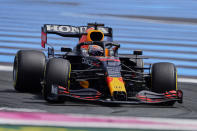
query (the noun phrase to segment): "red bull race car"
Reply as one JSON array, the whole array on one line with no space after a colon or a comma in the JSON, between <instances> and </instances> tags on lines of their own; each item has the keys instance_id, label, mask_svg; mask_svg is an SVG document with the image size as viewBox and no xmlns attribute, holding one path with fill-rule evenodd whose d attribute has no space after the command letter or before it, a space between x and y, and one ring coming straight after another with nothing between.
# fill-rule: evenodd
<instances>
[{"instance_id":1,"label":"red bull race car","mask_svg":"<svg viewBox=\"0 0 197 131\"><path fill-rule=\"evenodd\" d=\"M18 51L15 57L13 70L14 88L20 92L42 92L44 99L50 103L63 102L70 100L75 100L90 101L94 103L121 104L149 104L172 105L176 102L182 103L183 94L182 91L177 89L177 73L175 65L171 63L162 62L160 63L155 63L145 68L143 62L142 51L138 50L133 51L133 54L127 54L123 55L118 53L120 45L112 40L112 28L103 26L105 24L90 23L86 26L78 26L78 27L67 25L55 25L45 24L42 28L41 44L44 49L47 44L48 48L48 54L47 59L43 52L35 50L22 50ZM79 38L79 41L73 49L62 47L61 50L62 54L56 54L53 47L50 46L47 42L47 34L55 34L64 37L72 37Z\"/></svg>"}]
</instances>

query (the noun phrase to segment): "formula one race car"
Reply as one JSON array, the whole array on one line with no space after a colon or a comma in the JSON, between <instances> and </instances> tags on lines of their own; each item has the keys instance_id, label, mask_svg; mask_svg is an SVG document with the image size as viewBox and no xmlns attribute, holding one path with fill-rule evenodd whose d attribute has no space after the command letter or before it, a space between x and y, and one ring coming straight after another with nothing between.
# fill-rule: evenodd
<instances>
[{"instance_id":1,"label":"formula one race car","mask_svg":"<svg viewBox=\"0 0 197 131\"><path fill-rule=\"evenodd\" d=\"M183 94L182 91L177 89L177 76L176 67L171 63L156 63L146 69L143 62L142 51L136 49L132 54L124 55L118 54L118 50L121 46L117 43L113 42L112 37L112 28L103 26L105 24L89 23L88 26L82 26L76 27L68 25L51 25L47 24L42 27L42 47L45 48L45 45L49 45L47 42L47 34L55 34L64 37L74 37L79 38L79 42L73 49L62 47L61 50L62 54L54 54L54 48L50 46L48 48L48 58L46 58L44 53L36 50L21 50L17 52L14 62L13 76L14 82L14 87L17 91L24 92L24 91L33 92L37 91L42 93L46 101L54 103L55 102L64 102L69 99L74 100L72 99L111 104L115 103L120 104L150 104L173 105L176 101L182 104L182 98ZM106 38L104 42L104 37Z\"/></svg>"}]
</instances>

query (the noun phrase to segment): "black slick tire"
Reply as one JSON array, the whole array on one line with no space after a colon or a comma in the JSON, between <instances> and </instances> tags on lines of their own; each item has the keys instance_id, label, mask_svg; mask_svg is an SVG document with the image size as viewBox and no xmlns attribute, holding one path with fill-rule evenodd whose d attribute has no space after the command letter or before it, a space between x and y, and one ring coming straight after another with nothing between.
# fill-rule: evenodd
<instances>
[{"instance_id":1,"label":"black slick tire","mask_svg":"<svg viewBox=\"0 0 197 131\"><path fill-rule=\"evenodd\" d=\"M14 86L15 90L19 91L20 92L41 92L42 87L41 85L41 81L43 78L44 73L45 61L46 58L43 52L38 51L34 50L21 50L17 52L17 53L14 60L13 74Z\"/></svg>"},{"instance_id":2,"label":"black slick tire","mask_svg":"<svg viewBox=\"0 0 197 131\"><path fill-rule=\"evenodd\" d=\"M177 90L177 74L175 65L171 63L163 62L161 63L157 63L153 64L152 69L152 86L151 90L154 92L159 93L165 93L166 91ZM166 105L172 105L175 103L173 102L167 102Z\"/></svg>"},{"instance_id":3,"label":"black slick tire","mask_svg":"<svg viewBox=\"0 0 197 131\"><path fill-rule=\"evenodd\" d=\"M64 87L68 89L69 87L70 74L71 68L70 62L67 60L59 58L51 58L48 62L46 66L44 82L43 95L45 100L51 103L62 103L66 100L62 97L59 97L54 99L53 100L51 91L52 89L52 85L56 85Z\"/></svg>"}]
</instances>

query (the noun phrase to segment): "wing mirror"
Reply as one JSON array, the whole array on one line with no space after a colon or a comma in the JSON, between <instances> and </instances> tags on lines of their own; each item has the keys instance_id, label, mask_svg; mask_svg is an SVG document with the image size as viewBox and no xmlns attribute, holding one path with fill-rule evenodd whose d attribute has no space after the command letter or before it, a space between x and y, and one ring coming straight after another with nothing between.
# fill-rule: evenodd
<instances>
[{"instance_id":1,"label":"wing mirror","mask_svg":"<svg viewBox=\"0 0 197 131\"><path fill-rule=\"evenodd\" d=\"M72 52L72 49L70 48L61 47L61 52Z\"/></svg>"},{"instance_id":2,"label":"wing mirror","mask_svg":"<svg viewBox=\"0 0 197 131\"><path fill-rule=\"evenodd\" d=\"M134 50L133 53L133 55L143 55L143 51L141 50Z\"/></svg>"}]
</instances>

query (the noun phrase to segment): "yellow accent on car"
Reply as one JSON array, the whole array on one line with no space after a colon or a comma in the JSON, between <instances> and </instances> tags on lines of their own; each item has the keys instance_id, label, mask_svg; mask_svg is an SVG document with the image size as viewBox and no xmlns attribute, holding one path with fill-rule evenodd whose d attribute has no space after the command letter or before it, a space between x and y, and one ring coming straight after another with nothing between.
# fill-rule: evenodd
<instances>
[{"instance_id":1,"label":"yellow accent on car","mask_svg":"<svg viewBox=\"0 0 197 131\"><path fill-rule=\"evenodd\" d=\"M18 77L18 54L16 54L15 58L16 56L16 59L17 63L16 61L17 66L16 64L16 70L14 76L15 74L14 86L15 88L17 83ZM13 68L13 70L14 70L14 69Z\"/></svg>"},{"instance_id":2,"label":"yellow accent on car","mask_svg":"<svg viewBox=\"0 0 197 131\"><path fill-rule=\"evenodd\" d=\"M109 49L105 49L105 56L108 57L109 55Z\"/></svg>"},{"instance_id":3,"label":"yellow accent on car","mask_svg":"<svg viewBox=\"0 0 197 131\"><path fill-rule=\"evenodd\" d=\"M70 86L70 80L71 68L71 63L70 65L69 76L68 81L68 85L67 88L69 92Z\"/></svg>"},{"instance_id":4,"label":"yellow accent on car","mask_svg":"<svg viewBox=\"0 0 197 131\"><path fill-rule=\"evenodd\" d=\"M113 96L113 94L115 91L120 92L125 92L126 95L126 91L124 83L122 77L107 77L107 81L111 96Z\"/></svg>"},{"instance_id":5,"label":"yellow accent on car","mask_svg":"<svg viewBox=\"0 0 197 131\"><path fill-rule=\"evenodd\" d=\"M84 88L88 88L89 86L89 82L87 81L80 81L80 86Z\"/></svg>"}]
</instances>

